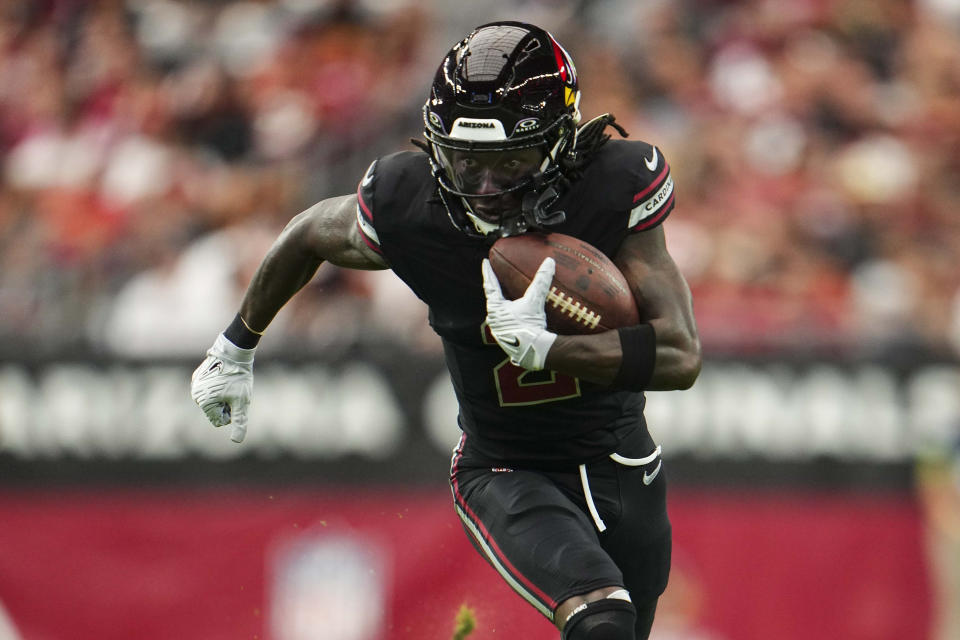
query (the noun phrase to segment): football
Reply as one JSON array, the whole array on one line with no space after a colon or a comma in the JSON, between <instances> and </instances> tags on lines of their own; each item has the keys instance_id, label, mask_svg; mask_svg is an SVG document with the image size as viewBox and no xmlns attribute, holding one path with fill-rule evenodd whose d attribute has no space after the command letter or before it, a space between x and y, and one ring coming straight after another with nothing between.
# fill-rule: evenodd
<instances>
[{"instance_id":1,"label":"football","mask_svg":"<svg viewBox=\"0 0 960 640\"><path fill-rule=\"evenodd\" d=\"M559 233L527 233L498 239L489 250L489 259L506 298L515 299L522 296L543 260L548 257L554 258L556 265L555 274L546 303L547 329L559 334L588 334L638 324L639 316L636 301L623 274L605 254L587 242Z\"/></svg>"}]
</instances>

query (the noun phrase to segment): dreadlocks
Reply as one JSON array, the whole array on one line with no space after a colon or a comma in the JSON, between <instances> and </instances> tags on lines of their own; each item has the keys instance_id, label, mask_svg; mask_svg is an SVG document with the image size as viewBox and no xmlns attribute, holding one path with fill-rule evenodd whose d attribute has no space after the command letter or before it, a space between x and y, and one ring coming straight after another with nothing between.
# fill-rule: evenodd
<instances>
[{"instance_id":1,"label":"dreadlocks","mask_svg":"<svg viewBox=\"0 0 960 640\"><path fill-rule=\"evenodd\" d=\"M615 116L608 113L592 119L583 125L579 127L573 149L562 161L562 168L564 176L569 183L578 179L599 149L610 139L611 135L605 132L608 126L612 127L624 138L629 136L628 132L621 126L615 122Z\"/></svg>"}]
</instances>

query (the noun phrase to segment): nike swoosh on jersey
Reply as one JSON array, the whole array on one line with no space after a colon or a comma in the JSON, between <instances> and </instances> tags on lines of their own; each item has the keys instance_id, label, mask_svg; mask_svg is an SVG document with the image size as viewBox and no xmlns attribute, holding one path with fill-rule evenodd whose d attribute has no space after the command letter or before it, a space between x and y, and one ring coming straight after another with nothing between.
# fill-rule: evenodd
<instances>
[{"instance_id":1,"label":"nike swoosh on jersey","mask_svg":"<svg viewBox=\"0 0 960 640\"><path fill-rule=\"evenodd\" d=\"M644 485L650 485L656 478L658 476L662 466L662 460L659 460L657 465L653 472L648 474L645 469L644 474L642 480Z\"/></svg>"},{"instance_id":2,"label":"nike swoosh on jersey","mask_svg":"<svg viewBox=\"0 0 960 640\"><path fill-rule=\"evenodd\" d=\"M510 346L517 347L520 343L518 338L514 336L511 340L503 339L503 342Z\"/></svg>"},{"instance_id":3,"label":"nike swoosh on jersey","mask_svg":"<svg viewBox=\"0 0 960 640\"><path fill-rule=\"evenodd\" d=\"M376 164L375 160L369 167L361 183L361 187L365 187L369 185L372 181L374 177L374 172Z\"/></svg>"},{"instance_id":4,"label":"nike swoosh on jersey","mask_svg":"<svg viewBox=\"0 0 960 640\"><path fill-rule=\"evenodd\" d=\"M644 162L649 171L654 171L657 167L659 162L659 158L658 153L656 147L653 147L653 155L651 159L644 158Z\"/></svg>"}]
</instances>

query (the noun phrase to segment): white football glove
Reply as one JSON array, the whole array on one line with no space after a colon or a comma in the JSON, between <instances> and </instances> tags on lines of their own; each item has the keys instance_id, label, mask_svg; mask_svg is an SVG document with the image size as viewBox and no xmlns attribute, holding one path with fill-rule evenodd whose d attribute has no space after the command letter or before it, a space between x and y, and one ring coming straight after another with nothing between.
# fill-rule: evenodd
<instances>
[{"instance_id":1,"label":"white football glove","mask_svg":"<svg viewBox=\"0 0 960 640\"><path fill-rule=\"evenodd\" d=\"M508 354L513 364L529 370L543 369L547 354L558 335L546 330L545 302L555 271L555 261L551 258L545 258L523 296L513 301L504 299L498 279L489 261L484 259L482 265L483 280L487 310L486 321L499 346Z\"/></svg>"},{"instance_id":2,"label":"white football glove","mask_svg":"<svg viewBox=\"0 0 960 640\"><path fill-rule=\"evenodd\" d=\"M245 436L247 427L247 412L252 394L253 380L252 368L255 349L245 349L238 347L228 340L224 335L220 334L213 345L207 352L207 357L193 373L191 379L191 394L194 400L198 404L215 428L232 423L231 440L238 443L242 442Z\"/></svg>"}]
</instances>

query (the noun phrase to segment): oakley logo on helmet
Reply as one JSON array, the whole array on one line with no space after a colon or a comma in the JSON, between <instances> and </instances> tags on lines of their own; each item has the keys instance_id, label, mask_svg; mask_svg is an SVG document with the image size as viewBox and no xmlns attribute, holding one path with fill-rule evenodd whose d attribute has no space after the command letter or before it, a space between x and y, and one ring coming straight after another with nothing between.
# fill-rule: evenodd
<instances>
[{"instance_id":1,"label":"oakley logo on helmet","mask_svg":"<svg viewBox=\"0 0 960 640\"><path fill-rule=\"evenodd\" d=\"M528 118L517 122L514 134L520 134L534 131L540 127L539 119L535 118Z\"/></svg>"},{"instance_id":2,"label":"oakley logo on helmet","mask_svg":"<svg viewBox=\"0 0 960 640\"><path fill-rule=\"evenodd\" d=\"M431 111L428 116L431 124L436 127L442 131L444 129L443 122L439 115Z\"/></svg>"}]
</instances>

